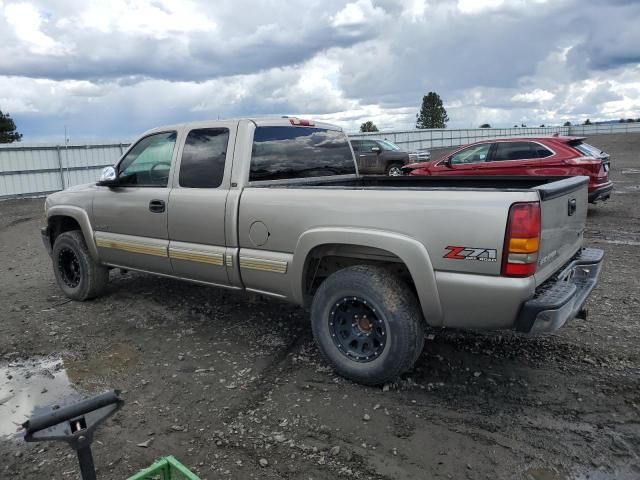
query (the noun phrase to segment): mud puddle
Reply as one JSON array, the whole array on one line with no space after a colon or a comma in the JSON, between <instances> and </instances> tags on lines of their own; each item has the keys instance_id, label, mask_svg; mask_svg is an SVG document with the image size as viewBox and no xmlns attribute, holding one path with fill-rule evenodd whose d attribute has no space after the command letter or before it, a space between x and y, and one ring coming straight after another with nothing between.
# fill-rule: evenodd
<instances>
[{"instance_id":1,"label":"mud puddle","mask_svg":"<svg viewBox=\"0 0 640 480\"><path fill-rule=\"evenodd\" d=\"M21 424L32 416L36 416L51 411L53 406L60 406L75 402L85 397L70 380L62 360L58 358L42 358L14 362L0 366L0 440L7 440L18 437Z\"/></svg>"}]
</instances>

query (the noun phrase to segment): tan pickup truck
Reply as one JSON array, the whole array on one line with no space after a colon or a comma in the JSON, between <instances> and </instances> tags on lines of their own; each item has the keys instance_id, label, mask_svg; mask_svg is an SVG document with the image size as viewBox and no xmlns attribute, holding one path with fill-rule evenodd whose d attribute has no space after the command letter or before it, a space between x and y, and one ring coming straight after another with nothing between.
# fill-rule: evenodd
<instances>
[{"instance_id":1,"label":"tan pickup truck","mask_svg":"<svg viewBox=\"0 0 640 480\"><path fill-rule=\"evenodd\" d=\"M582 313L587 296L597 282L603 251L582 248L587 208L587 178L407 177L360 177L347 136L337 127L288 117L204 122L168 126L148 131L135 141L114 167L105 168L101 181L52 194L46 200L46 224L41 233L52 258L56 280L66 295L74 300L87 300L102 293L112 268L130 269L219 287L256 292L310 308L313 333L323 355L341 375L365 384L382 384L409 369L422 351L426 326L483 329L514 329L526 332L551 331Z\"/></svg>"}]
</instances>

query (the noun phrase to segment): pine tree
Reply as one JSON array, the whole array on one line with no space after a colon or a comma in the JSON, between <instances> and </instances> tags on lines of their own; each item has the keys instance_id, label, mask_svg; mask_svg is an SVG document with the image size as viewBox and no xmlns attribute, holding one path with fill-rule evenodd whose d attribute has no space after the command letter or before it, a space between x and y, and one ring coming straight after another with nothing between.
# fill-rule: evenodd
<instances>
[{"instance_id":1,"label":"pine tree","mask_svg":"<svg viewBox=\"0 0 640 480\"><path fill-rule=\"evenodd\" d=\"M419 114L416 115L416 128L420 129L441 128L446 128L446 123L449 119L440 96L434 92L430 92L425 96L423 96L422 102Z\"/></svg>"},{"instance_id":2,"label":"pine tree","mask_svg":"<svg viewBox=\"0 0 640 480\"><path fill-rule=\"evenodd\" d=\"M0 109L0 143L6 143L19 142L23 136L17 130L17 128L13 120L9 114L4 114Z\"/></svg>"}]
</instances>

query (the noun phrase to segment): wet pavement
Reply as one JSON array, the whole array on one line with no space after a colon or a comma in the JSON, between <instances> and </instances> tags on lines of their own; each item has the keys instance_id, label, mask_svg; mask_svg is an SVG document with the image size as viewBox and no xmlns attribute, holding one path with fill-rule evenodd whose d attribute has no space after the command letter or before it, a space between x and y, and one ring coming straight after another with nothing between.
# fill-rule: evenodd
<instances>
[{"instance_id":1,"label":"wet pavement","mask_svg":"<svg viewBox=\"0 0 640 480\"><path fill-rule=\"evenodd\" d=\"M173 454L203 479L285 478L290 479L417 479L627 480L640 478L640 209L640 134L596 136L589 141L610 153L615 190L610 202L590 207L585 242L607 251L600 283L589 300L589 319L573 322L551 335L528 336L507 332L486 333L439 330L429 331L425 348L414 369L395 382L379 388L362 387L340 378L322 361L311 338L307 311L262 297L197 286L141 274L113 272L107 295L90 302L69 302L58 290L38 233L43 200L0 201L0 389L0 478L45 480L78 478L76 457L65 444L27 444L14 437L16 427L39 408L111 389L121 389L127 405L99 429L93 449L100 479L124 479L163 455Z\"/></svg>"},{"instance_id":2,"label":"wet pavement","mask_svg":"<svg viewBox=\"0 0 640 480\"><path fill-rule=\"evenodd\" d=\"M61 359L52 358L32 359L24 361L12 362L0 367L0 438L7 440L19 440L23 437L20 432L22 423L32 417L46 413L55 408L79 401L85 397L73 386Z\"/></svg>"}]
</instances>

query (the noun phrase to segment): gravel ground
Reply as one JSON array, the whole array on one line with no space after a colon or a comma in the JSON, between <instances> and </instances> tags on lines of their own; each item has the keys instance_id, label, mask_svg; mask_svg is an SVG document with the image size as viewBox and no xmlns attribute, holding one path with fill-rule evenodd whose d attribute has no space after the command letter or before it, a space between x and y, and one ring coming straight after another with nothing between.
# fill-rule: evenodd
<instances>
[{"instance_id":1,"label":"gravel ground","mask_svg":"<svg viewBox=\"0 0 640 480\"><path fill-rule=\"evenodd\" d=\"M138 274L112 272L108 295L87 303L68 302L58 289L38 233L43 199L0 202L0 409L0 477L33 479L78 478L76 460L69 448L60 444L26 444L8 433L28 415L48 403L63 402L111 388L122 389L127 405L98 431L93 451L100 479L124 479L162 455L173 454L204 479L288 478L295 479L373 478L536 479L640 479L640 358L639 301L640 189L639 134L594 136L589 141L611 153L615 191L610 201L590 207L585 243L607 250L600 284L589 299L590 318L574 321L554 334L530 337L509 332L480 333L439 330L430 332L424 351L413 371L383 388L367 388L338 378L320 359L310 333L307 313L299 308L268 299Z\"/></svg>"}]
</instances>

